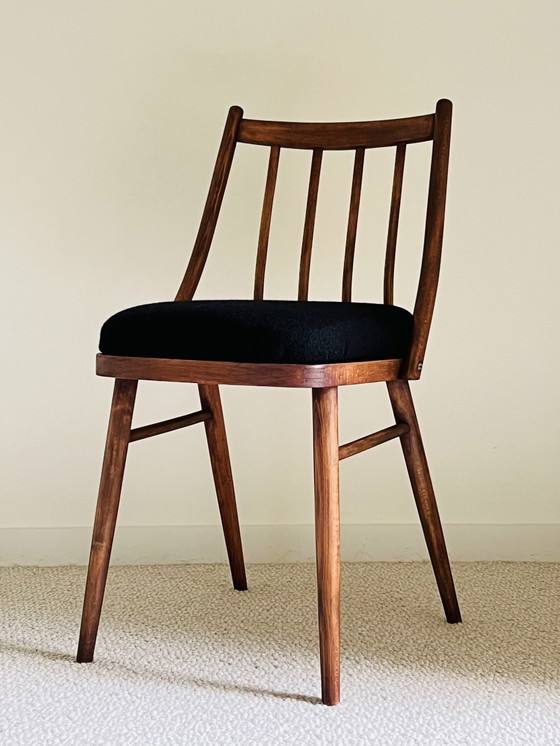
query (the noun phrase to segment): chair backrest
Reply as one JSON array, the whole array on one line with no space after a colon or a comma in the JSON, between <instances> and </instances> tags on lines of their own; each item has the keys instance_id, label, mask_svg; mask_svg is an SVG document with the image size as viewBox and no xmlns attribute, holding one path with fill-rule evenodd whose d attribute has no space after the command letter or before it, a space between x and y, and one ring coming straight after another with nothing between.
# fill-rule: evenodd
<instances>
[{"instance_id":1,"label":"chair backrest","mask_svg":"<svg viewBox=\"0 0 560 746\"><path fill-rule=\"evenodd\" d=\"M308 300L309 278L318 190L323 152L327 150L351 150L355 151L342 281L342 301L351 301L354 259L365 151L371 148L392 147L395 151L395 158L385 257L383 293L385 303L392 305L396 249L406 151L409 144L433 141L428 192L422 260L414 310L414 333L410 353L402 374L408 378L419 378L434 307L440 265L446 194L452 108L449 100L439 100L434 114L392 120L346 123L292 123L245 119L241 108L234 106L229 111L200 226L191 257L175 300L192 300L201 277L211 245L237 142L269 147L270 151L258 241L254 286L254 299L262 299L273 203L281 148L309 149L312 153L300 262L298 300Z\"/></svg>"}]
</instances>

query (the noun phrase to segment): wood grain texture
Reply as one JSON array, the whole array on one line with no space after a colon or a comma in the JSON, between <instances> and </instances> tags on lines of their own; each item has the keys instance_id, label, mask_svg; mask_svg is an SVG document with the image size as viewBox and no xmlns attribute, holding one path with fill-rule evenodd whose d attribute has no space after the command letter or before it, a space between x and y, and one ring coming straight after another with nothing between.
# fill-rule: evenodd
<instances>
[{"instance_id":1,"label":"wood grain texture","mask_svg":"<svg viewBox=\"0 0 560 746\"><path fill-rule=\"evenodd\" d=\"M364 148L357 148L355 156L351 192L344 261L342 288L342 301L347 302L351 302L352 290L352 283L356 240L361 192L364 164L364 156L365 152Z\"/></svg>"},{"instance_id":2,"label":"wood grain texture","mask_svg":"<svg viewBox=\"0 0 560 746\"><path fill-rule=\"evenodd\" d=\"M357 454L398 437L408 432L408 425L403 423L385 428L367 436L355 440L339 447L339 459L342 460Z\"/></svg>"},{"instance_id":3,"label":"wood grain texture","mask_svg":"<svg viewBox=\"0 0 560 746\"><path fill-rule=\"evenodd\" d=\"M414 333L410 351L403 375L410 380L420 378L434 308L440 269L446 198L452 111L451 101L441 99L437 104L435 116L434 134L424 244L420 277L414 310Z\"/></svg>"},{"instance_id":4,"label":"wood grain texture","mask_svg":"<svg viewBox=\"0 0 560 746\"><path fill-rule=\"evenodd\" d=\"M129 442L133 442L193 425L207 420L211 418L211 412L206 410L203 410L189 414L139 427L131 430Z\"/></svg>"},{"instance_id":5,"label":"wood grain texture","mask_svg":"<svg viewBox=\"0 0 560 746\"><path fill-rule=\"evenodd\" d=\"M91 662L93 658L113 540L121 491L133 412L138 382L133 380L115 380L114 389L96 510L83 609L77 658L77 662Z\"/></svg>"},{"instance_id":6,"label":"wood grain texture","mask_svg":"<svg viewBox=\"0 0 560 746\"><path fill-rule=\"evenodd\" d=\"M264 278L276 164L276 155L280 147L311 149L314 153L301 255L298 297L302 301L308 298L310 264L321 154L325 150L341 150L396 146L397 153L384 276L384 296L386 302L393 303L393 278L405 145L432 140L433 144L423 253L420 277L414 309L414 333L409 355L403 364L402 375L410 380L420 378L432 318L440 267L447 178L452 107L448 100L439 100L434 114L382 121L339 123L292 123L245 119L239 106L230 109L201 223L191 258L176 299L181 300L192 299L206 262L237 142L251 143L271 147L273 151L269 165L269 176L261 225L255 282L255 297L262 297L264 290ZM350 246L354 211L349 226L349 246L345 260L344 297L351 296L351 279L350 266L353 262L353 250Z\"/></svg>"},{"instance_id":7,"label":"wood grain texture","mask_svg":"<svg viewBox=\"0 0 560 746\"><path fill-rule=\"evenodd\" d=\"M399 377L402 361L398 359L350 363L337 363L321 365L271 364L261 363L236 363L213 361L176 360L156 358L122 357L97 354L97 375L118 378L201 383L210 384L264 386L302 388L327 387L393 380Z\"/></svg>"},{"instance_id":8,"label":"wood grain texture","mask_svg":"<svg viewBox=\"0 0 560 746\"><path fill-rule=\"evenodd\" d=\"M315 222L320 175L322 160L322 150L314 149L312 158L304 226L300 263L299 281L298 290L298 300L303 301L308 300L311 257Z\"/></svg>"},{"instance_id":9,"label":"wood grain texture","mask_svg":"<svg viewBox=\"0 0 560 746\"><path fill-rule=\"evenodd\" d=\"M254 287L254 299L261 300L264 295L264 283L270 231L273 203L276 184L280 152L280 147L273 146L270 152L266 183L262 209L258 243Z\"/></svg>"},{"instance_id":10,"label":"wood grain texture","mask_svg":"<svg viewBox=\"0 0 560 746\"><path fill-rule=\"evenodd\" d=\"M408 381L400 380L387 383L392 406L397 424L406 424L409 430L401 435L401 443L421 523L438 587L448 623L457 623L461 621L461 617L437 505Z\"/></svg>"},{"instance_id":11,"label":"wood grain texture","mask_svg":"<svg viewBox=\"0 0 560 746\"><path fill-rule=\"evenodd\" d=\"M240 107L232 106L229 111L224 130L200 225L188 266L176 296L175 300L192 300L204 269L216 226L232 163L236 145L238 128L243 116L243 111Z\"/></svg>"},{"instance_id":12,"label":"wood grain texture","mask_svg":"<svg viewBox=\"0 0 560 746\"><path fill-rule=\"evenodd\" d=\"M338 391L336 387L312 390L313 408L313 427L316 551L322 698L323 704L334 705L340 701L340 524L338 434Z\"/></svg>"},{"instance_id":13,"label":"wood grain texture","mask_svg":"<svg viewBox=\"0 0 560 746\"><path fill-rule=\"evenodd\" d=\"M239 142L269 146L277 145L283 147L302 149L342 150L347 149L384 147L396 145L400 142L420 142L432 139L434 122L433 114L420 116L382 121L339 123L297 123L244 119L241 124L238 136Z\"/></svg>"},{"instance_id":14,"label":"wood grain texture","mask_svg":"<svg viewBox=\"0 0 560 746\"><path fill-rule=\"evenodd\" d=\"M234 588L238 590L247 590L247 584L238 517L234 487L227 440L222 408L218 385L199 385L199 392L202 409L212 412L212 418L205 420L205 426L208 446L222 525Z\"/></svg>"},{"instance_id":15,"label":"wood grain texture","mask_svg":"<svg viewBox=\"0 0 560 746\"><path fill-rule=\"evenodd\" d=\"M391 202L389 220L385 259L384 274L384 303L389 304L394 304L394 277L397 239L402 192L403 179L406 149L406 144L402 143L397 146L396 150Z\"/></svg>"},{"instance_id":16,"label":"wood grain texture","mask_svg":"<svg viewBox=\"0 0 560 746\"><path fill-rule=\"evenodd\" d=\"M317 568L322 694L325 704L337 704L340 696L340 626L339 461L395 437L400 437L410 479L447 619L453 623L461 620L433 489L407 380L420 377L435 301L441 256L452 108L450 101L440 100L434 114L385 121L342 123L293 123L243 119L243 111L238 107L230 108L193 252L175 300L191 300L200 281L214 234L237 142L249 143L271 147L261 216L254 283L254 298L263 298L270 228L280 151L282 147L312 150L312 157L298 281L298 299L308 299L313 238L323 150L355 150L342 286L342 300L350 302L365 148L396 147L383 284L384 303L392 304L395 261L406 148L409 144L433 140L422 262L414 310L414 330L410 352L406 359L316 365L262 364L97 355L97 374L116 378L92 544L77 660L92 661L117 513L128 442L204 420L234 588L247 588L233 483L218 384L312 388ZM337 386L386 381L397 424L339 447ZM199 383L201 412L130 430L137 383L139 379Z\"/></svg>"}]
</instances>

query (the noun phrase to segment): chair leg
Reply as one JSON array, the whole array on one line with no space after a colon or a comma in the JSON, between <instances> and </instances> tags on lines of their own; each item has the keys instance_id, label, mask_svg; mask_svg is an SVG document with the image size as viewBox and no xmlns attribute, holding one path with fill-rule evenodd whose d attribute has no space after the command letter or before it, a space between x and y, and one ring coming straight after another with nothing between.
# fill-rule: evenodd
<instances>
[{"instance_id":1,"label":"chair leg","mask_svg":"<svg viewBox=\"0 0 560 746\"><path fill-rule=\"evenodd\" d=\"M409 425L409 432L401 437L401 443L420 519L445 613L447 621L451 623L461 622L461 617L433 487L424 450L408 381L396 380L387 383L390 398L397 423L405 423Z\"/></svg>"},{"instance_id":2,"label":"chair leg","mask_svg":"<svg viewBox=\"0 0 560 746\"><path fill-rule=\"evenodd\" d=\"M132 380L116 379L115 383L97 504L87 578L77 658L77 662L91 662L93 657L110 558L122 485L135 399L138 381Z\"/></svg>"},{"instance_id":3,"label":"chair leg","mask_svg":"<svg viewBox=\"0 0 560 746\"><path fill-rule=\"evenodd\" d=\"M313 389L313 427L314 461L316 551L322 698L326 705L336 705L340 700L340 536L338 422L338 388Z\"/></svg>"},{"instance_id":4,"label":"chair leg","mask_svg":"<svg viewBox=\"0 0 560 746\"><path fill-rule=\"evenodd\" d=\"M247 589L247 584L233 480L225 427L218 385L199 385L199 391L202 409L209 409L212 413L212 419L205 421L205 427L213 475L232 578L234 588L241 591Z\"/></svg>"}]
</instances>

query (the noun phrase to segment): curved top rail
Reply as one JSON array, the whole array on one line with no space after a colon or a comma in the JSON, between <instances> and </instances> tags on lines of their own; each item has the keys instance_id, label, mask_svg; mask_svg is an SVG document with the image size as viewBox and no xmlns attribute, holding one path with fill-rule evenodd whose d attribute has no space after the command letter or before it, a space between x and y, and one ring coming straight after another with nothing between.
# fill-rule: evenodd
<instances>
[{"instance_id":1,"label":"curved top rail","mask_svg":"<svg viewBox=\"0 0 560 746\"><path fill-rule=\"evenodd\" d=\"M434 127L434 114L399 119L376 121L341 123L298 123L243 119L240 124L237 137L238 141L243 143L303 149L343 150L347 149L385 147L405 142L410 143L427 141L433 139Z\"/></svg>"}]
</instances>

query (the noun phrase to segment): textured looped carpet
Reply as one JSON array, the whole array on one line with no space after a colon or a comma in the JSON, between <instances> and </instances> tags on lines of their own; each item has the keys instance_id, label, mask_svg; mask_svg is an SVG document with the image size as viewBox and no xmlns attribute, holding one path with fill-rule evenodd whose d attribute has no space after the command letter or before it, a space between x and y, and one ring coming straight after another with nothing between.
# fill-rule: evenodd
<instances>
[{"instance_id":1,"label":"textured looped carpet","mask_svg":"<svg viewBox=\"0 0 560 746\"><path fill-rule=\"evenodd\" d=\"M478 563L453 565L465 623L452 626L445 623L429 565L422 563L374 564L346 564L343 573L343 628L342 705L330 709L320 704L314 567L309 565L250 566L248 593L231 591L226 566L178 566L116 567L111 569L95 664L74 664L85 568L4 568L0 570L0 742L7 746L43 744L112 745L329 744L391 746L502 746L560 746L560 565L525 563Z\"/></svg>"}]
</instances>

